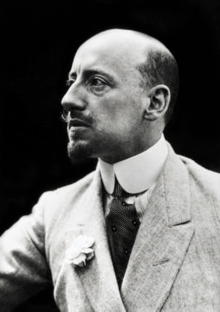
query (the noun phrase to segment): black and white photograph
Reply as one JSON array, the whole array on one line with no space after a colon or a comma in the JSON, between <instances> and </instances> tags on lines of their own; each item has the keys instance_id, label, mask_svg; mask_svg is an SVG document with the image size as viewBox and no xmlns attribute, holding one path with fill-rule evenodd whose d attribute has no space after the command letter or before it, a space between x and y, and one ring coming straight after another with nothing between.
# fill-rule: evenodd
<instances>
[{"instance_id":1,"label":"black and white photograph","mask_svg":"<svg viewBox=\"0 0 220 312\"><path fill-rule=\"evenodd\" d=\"M217 94L220 89L220 1L216 0L125 0L83 0L61 1L40 2L4 1L0 4L0 57L1 63L0 86L0 286L0 312L182 312L209 312L220 311L220 102Z\"/></svg>"}]
</instances>

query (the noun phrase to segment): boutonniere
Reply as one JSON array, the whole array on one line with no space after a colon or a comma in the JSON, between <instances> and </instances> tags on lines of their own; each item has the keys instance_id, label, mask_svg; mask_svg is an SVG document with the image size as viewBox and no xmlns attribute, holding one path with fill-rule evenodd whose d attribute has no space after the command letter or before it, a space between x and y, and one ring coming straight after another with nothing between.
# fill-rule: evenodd
<instances>
[{"instance_id":1,"label":"boutonniere","mask_svg":"<svg viewBox=\"0 0 220 312\"><path fill-rule=\"evenodd\" d=\"M72 244L66 251L65 259L68 264L74 264L75 266L84 267L86 266L87 261L91 260L94 256L94 252L93 248L92 248L95 242L94 238L89 236L81 235L79 235L74 241Z\"/></svg>"}]
</instances>

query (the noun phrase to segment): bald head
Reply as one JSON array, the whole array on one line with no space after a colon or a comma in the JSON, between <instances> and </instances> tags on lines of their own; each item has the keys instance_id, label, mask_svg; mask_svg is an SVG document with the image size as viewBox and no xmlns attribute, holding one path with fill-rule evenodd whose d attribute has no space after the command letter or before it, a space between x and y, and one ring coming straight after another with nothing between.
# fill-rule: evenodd
<instances>
[{"instance_id":1,"label":"bald head","mask_svg":"<svg viewBox=\"0 0 220 312\"><path fill-rule=\"evenodd\" d=\"M97 51L99 54L102 50L103 58L108 59L110 54L112 60L115 60L116 65L120 59L126 59L130 66L130 69L135 68L139 71L141 83L143 87L153 87L160 84L164 84L170 89L171 97L168 109L165 115L165 121L168 122L172 113L175 102L177 97L179 81L178 74L178 67L175 59L171 52L158 40L148 35L136 31L123 29L110 29L97 34L89 39L81 45L78 51L83 54L89 51Z\"/></svg>"},{"instance_id":2,"label":"bald head","mask_svg":"<svg viewBox=\"0 0 220 312\"><path fill-rule=\"evenodd\" d=\"M169 52L167 48L160 42L152 37L142 33L135 31L131 30L119 29L110 29L97 34L86 41L79 49L88 47L89 48L93 47L94 49L98 48L100 51L100 47L102 47L104 51L107 48L116 52L120 53L120 52L135 56L141 57L141 55L146 57L146 53L150 48L154 48L158 50L161 50Z\"/></svg>"}]
</instances>

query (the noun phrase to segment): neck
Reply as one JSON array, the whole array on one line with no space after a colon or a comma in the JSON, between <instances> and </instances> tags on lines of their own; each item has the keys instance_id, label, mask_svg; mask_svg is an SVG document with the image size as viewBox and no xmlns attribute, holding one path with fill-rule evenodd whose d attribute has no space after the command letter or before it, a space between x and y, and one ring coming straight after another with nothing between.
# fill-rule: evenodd
<instances>
[{"instance_id":1,"label":"neck","mask_svg":"<svg viewBox=\"0 0 220 312\"><path fill-rule=\"evenodd\" d=\"M146 190L150 187L156 182L159 175L163 167L168 153L167 144L163 135L160 140L153 146L144 152L122 161L112 164L107 163L100 159L99 160L99 165L103 182L106 190L111 195L114 189L115 177L116 177L123 189L130 194L134 194L142 192Z\"/></svg>"},{"instance_id":2,"label":"neck","mask_svg":"<svg viewBox=\"0 0 220 312\"><path fill-rule=\"evenodd\" d=\"M161 137L162 133L160 132L151 137L143 142L139 141L138 144L133 144L133 145L128 142L125 142L122 148L117 148L119 149L110 151L107 156L107 154L99 157L101 159L105 162L111 164L113 164L127 159L135 156L141 153L146 151L158 142Z\"/></svg>"}]
</instances>

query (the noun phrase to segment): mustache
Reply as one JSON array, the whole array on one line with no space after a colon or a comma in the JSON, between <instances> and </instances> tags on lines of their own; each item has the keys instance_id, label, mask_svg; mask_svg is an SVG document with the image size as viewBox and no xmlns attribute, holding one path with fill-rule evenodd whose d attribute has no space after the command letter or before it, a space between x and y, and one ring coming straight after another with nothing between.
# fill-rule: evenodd
<instances>
[{"instance_id":1,"label":"mustache","mask_svg":"<svg viewBox=\"0 0 220 312\"><path fill-rule=\"evenodd\" d=\"M86 124L91 125L93 122L93 120L91 116L89 115L84 115L81 111L75 110L63 110L61 113L61 120L66 123L70 123L73 119L78 119L85 123Z\"/></svg>"}]
</instances>

